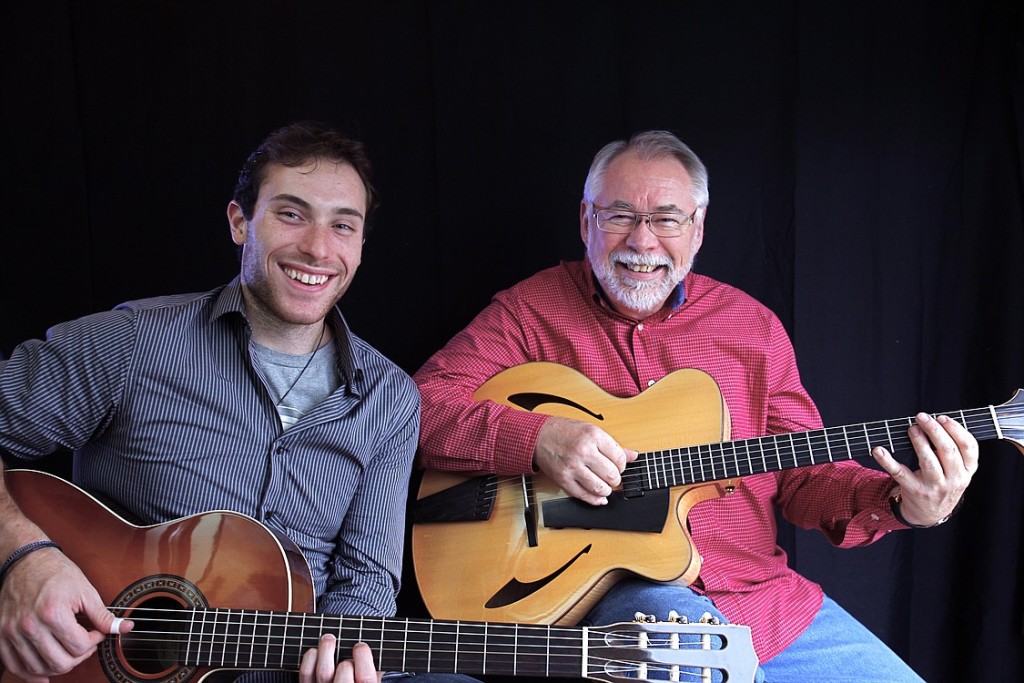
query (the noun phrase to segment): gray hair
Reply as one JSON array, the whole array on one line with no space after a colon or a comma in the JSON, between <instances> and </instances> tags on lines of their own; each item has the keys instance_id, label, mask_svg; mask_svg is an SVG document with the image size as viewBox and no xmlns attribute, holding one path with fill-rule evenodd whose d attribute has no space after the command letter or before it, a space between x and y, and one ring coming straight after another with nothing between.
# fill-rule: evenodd
<instances>
[{"instance_id":1,"label":"gray hair","mask_svg":"<svg viewBox=\"0 0 1024 683\"><path fill-rule=\"evenodd\" d=\"M618 140L605 145L596 155L589 170L584 187L584 200L592 203L599 192L608 167L615 158L628 151L635 151L643 160L648 161L667 156L673 157L681 163L691 177L692 183L692 196L698 208L708 207L709 199L709 179L707 170L700 158L671 132L658 130L635 133L628 141Z\"/></svg>"}]
</instances>

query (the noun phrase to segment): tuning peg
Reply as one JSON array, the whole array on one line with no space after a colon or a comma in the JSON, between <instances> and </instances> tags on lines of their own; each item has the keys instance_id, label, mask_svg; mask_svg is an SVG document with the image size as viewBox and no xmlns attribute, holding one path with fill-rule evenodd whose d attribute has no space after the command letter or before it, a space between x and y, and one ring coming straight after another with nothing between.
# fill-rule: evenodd
<instances>
[{"instance_id":1,"label":"tuning peg","mask_svg":"<svg viewBox=\"0 0 1024 683\"><path fill-rule=\"evenodd\" d=\"M656 619L654 615L641 613L639 611L634 614L634 621L641 623L656 623Z\"/></svg>"},{"instance_id":2,"label":"tuning peg","mask_svg":"<svg viewBox=\"0 0 1024 683\"><path fill-rule=\"evenodd\" d=\"M689 624L688 619L685 615L681 615L674 610L670 610L668 614L668 619L667 619L669 623L684 624Z\"/></svg>"},{"instance_id":3,"label":"tuning peg","mask_svg":"<svg viewBox=\"0 0 1024 683\"><path fill-rule=\"evenodd\" d=\"M718 625L721 623L719 618L715 616L712 616L709 612L705 612L700 619L700 623L712 625Z\"/></svg>"}]
</instances>

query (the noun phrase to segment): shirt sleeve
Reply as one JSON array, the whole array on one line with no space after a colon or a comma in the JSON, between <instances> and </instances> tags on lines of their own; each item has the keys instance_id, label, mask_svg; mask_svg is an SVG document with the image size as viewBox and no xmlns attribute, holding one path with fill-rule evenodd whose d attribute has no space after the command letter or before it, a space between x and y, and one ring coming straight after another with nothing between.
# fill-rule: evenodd
<instances>
[{"instance_id":1,"label":"shirt sleeve","mask_svg":"<svg viewBox=\"0 0 1024 683\"><path fill-rule=\"evenodd\" d=\"M52 453L59 448L77 449L92 439L110 422L127 380L136 333L134 312L125 308L96 314L55 326L48 331L47 341L29 340L18 346L9 360L0 364L0 447L18 458L32 459Z\"/></svg>"},{"instance_id":2,"label":"shirt sleeve","mask_svg":"<svg viewBox=\"0 0 1024 683\"><path fill-rule=\"evenodd\" d=\"M854 460L782 471L777 474L779 485L779 505L785 518L801 528L820 530L832 544L842 548L868 545L892 530L903 528L893 516L887 499L894 485L888 474L862 465ZM773 357L768 425L769 435L818 429L823 425L816 407L801 384L792 344L778 322L773 335Z\"/></svg>"},{"instance_id":3,"label":"shirt sleeve","mask_svg":"<svg viewBox=\"0 0 1024 683\"><path fill-rule=\"evenodd\" d=\"M436 470L507 475L532 473L532 458L538 432L548 417L488 401L475 401L472 395L482 384L502 370L533 360L527 336L519 323L513 295L506 291L499 294L472 322L431 358L414 376L422 397L422 423L418 464L423 468Z\"/></svg>"}]
</instances>

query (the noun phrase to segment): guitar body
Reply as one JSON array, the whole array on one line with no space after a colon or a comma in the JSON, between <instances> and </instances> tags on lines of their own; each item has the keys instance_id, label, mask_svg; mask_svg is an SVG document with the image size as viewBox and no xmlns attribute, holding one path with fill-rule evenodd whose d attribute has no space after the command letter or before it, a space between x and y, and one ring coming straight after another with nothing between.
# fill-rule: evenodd
<instances>
[{"instance_id":1,"label":"guitar body","mask_svg":"<svg viewBox=\"0 0 1024 683\"><path fill-rule=\"evenodd\" d=\"M575 502L572 527L548 518L549 503L570 498L542 474L528 477L492 477L496 492L490 517L479 521L425 521L417 518L412 530L412 551L417 581L426 606L434 618L573 625L618 581L632 574L656 581L693 582L700 569L700 558L694 551L686 526L687 511L700 501L719 496L739 483L737 479L666 489L663 497L651 494L638 499L613 498L607 510ZM728 438L728 410L712 377L695 369L674 372L637 396L624 399L611 396L580 373L559 364L535 362L509 368L489 380L473 395L476 400L488 400L526 410L590 422L603 428L620 443L637 451L723 441ZM428 470L419 488L417 506L434 494L440 508L447 492L473 478ZM644 531L630 528L630 520L644 516L650 519ZM527 519L527 501L537 524L532 530Z\"/></svg>"},{"instance_id":2,"label":"guitar body","mask_svg":"<svg viewBox=\"0 0 1024 683\"><path fill-rule=\"evenodd\" d=\"M225 606L249 610L312 611L314 607L313 585L303 556L291 542L276 535L249 517L231 512L209 512L154 526L134 526L81 490L50 474L25 470L7 470L5 477L11 494L23 511L60 545L64 553L84 571L107 605L125 609L114 612L131 619L133 608L173 610ZM125 639L107 638L97 653L70 673L50 680L83 683L154 683L196 681L206 677L211 668L183 666L137 645L129 651L123 644ZM21 679L4 673L1 683L21 683Z\"/></svg>"}]
</instances>

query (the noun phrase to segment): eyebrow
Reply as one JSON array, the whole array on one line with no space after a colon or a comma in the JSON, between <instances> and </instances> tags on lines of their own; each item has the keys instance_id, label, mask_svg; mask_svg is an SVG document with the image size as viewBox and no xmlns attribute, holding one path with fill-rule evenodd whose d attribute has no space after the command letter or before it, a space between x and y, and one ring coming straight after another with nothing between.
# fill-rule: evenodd
<instances>
[{"instance_id":1,"label":"eyebrow","mask_svg":"<svg viewBox=\"0 0 1024 683\"><path fill-rule=\"evenodd\" d=\"M669 204L667 205L661 205L654 208L653 212L657 213L664 212L670 212L687 213L675 204ZM630 203L622 200L617 200L612 202L609 208L618 208L632 211L636 211L635 207Z\"/></svg>"},{"instance_id":2,"label":"eyebrow","mask_svg":"<svg viewBox=\"0 0 1024 683\"><path fill-rule=\"evenodd\" d=\"M312 210L312 205L305 200L295 195L286 193L282 193L269 198L267 202L275 202L280 201L294 204L305 210ZM359 211L353 208L342 206L337 206L330 212L334 215L348 215L363 218L363 214Z\"/></svg>"}]
</instances>

